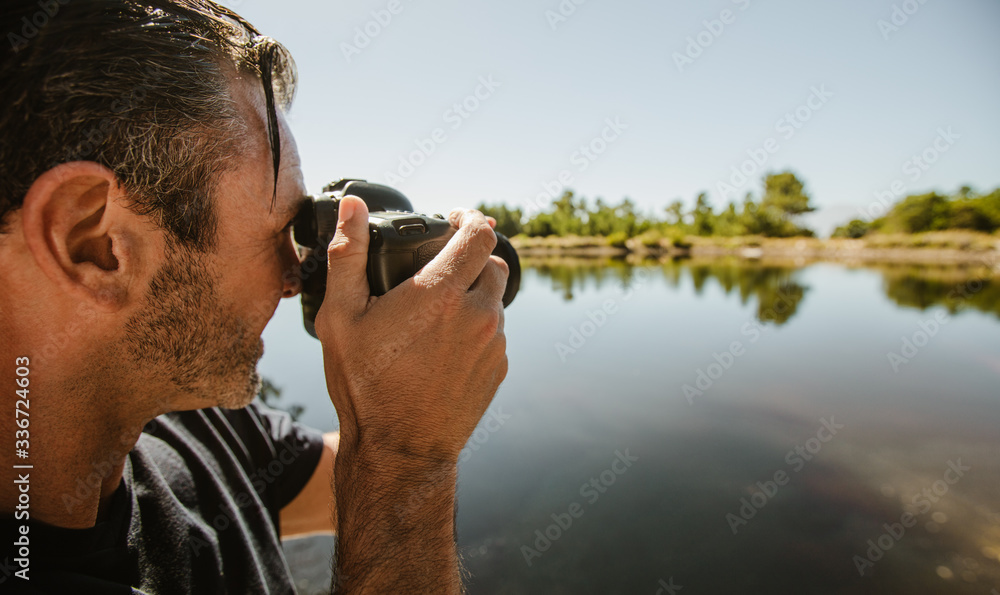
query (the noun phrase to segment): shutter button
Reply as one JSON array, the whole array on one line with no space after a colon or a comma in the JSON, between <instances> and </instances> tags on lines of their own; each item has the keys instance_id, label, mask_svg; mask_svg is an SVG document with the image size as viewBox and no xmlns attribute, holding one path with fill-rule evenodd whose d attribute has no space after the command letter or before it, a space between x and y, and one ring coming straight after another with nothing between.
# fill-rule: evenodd
<instances>
[{"instance_id":1,"label":"shutter button","mask_svg":"<svg viewBox=\"0 0 1000 595\"><path fill-rule=\"evenodd\" d=\"M420 235L426 233L426 226L422 223L411 224L401 225L398 230L398 233L402 236L416 235Z\"/></svg>"}]
</instances>

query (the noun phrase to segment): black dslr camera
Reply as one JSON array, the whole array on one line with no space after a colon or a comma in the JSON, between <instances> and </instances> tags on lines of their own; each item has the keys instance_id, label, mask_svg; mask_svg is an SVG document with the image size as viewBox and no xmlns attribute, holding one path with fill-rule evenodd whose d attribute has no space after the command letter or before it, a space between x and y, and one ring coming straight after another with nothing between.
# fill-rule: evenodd
<instances>
[{"instance_id":1,"label":"black dslr camera","mask_svg":"<svg viewBox=\"0 0 1000 595\"><path fill-rule=\"evenodd\" d=\"M368 205L370 237L367 275L371 294L379 296L411 277L436 256L456 231L442 214L430 216L415 213L409 200L397 190L386 186L353 179L343 179L325 187L322 194L312 198L298 213L293 224L294 239L304 250L301 275L303 316L306 330L315 338L315 318L325 296L327 275L327 248L335 233L338 220L339 202L344 195L360 197ZM517 253L505 236L497 232L497 245L493 252L508 264L509 275L503 299L504 308L512 302L519 288L521 272Z\"/></svg>"}]
</instances>

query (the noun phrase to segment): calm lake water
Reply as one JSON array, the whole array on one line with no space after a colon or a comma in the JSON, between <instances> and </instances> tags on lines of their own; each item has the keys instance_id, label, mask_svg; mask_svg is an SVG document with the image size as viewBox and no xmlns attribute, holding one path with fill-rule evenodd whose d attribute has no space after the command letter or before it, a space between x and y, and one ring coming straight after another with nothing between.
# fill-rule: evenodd
<instances>
[{"instance_id":1,"label":"calm lake water","mask_svg":"<svg viewBox=\"0 0 1000 595\"><path fill-rule=\"evenodd\" d=\"M796 267L727 260L640 264L591 261L526 263L520 294L505 314L510 371L491 408L461 457L459 488L459 539L472 593L961 593L1000 594L1000 283L983 268L892 266L856 268L824 263ZM319 344L302 330L298 301L285 300L264 335L266 352L259 371L283 390L278 407L303 406L301 421L324 430L336 428L335 415L325 390ZM326 564L329 542L303 542L292 560L297 572L307 577L308 552Z\"/></svg>"}]
</instances>

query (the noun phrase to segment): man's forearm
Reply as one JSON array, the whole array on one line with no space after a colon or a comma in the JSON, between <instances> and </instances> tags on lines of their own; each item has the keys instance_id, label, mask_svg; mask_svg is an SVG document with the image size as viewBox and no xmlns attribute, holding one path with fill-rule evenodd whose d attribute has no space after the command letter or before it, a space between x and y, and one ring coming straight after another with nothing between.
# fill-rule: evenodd
<instances>
[{"instance_id":1,"label":"man's forearm","mask_svg":"<svg viewBox=\"0 0 1000 595\"><path fill-rule=\"evenodd\" d=\"M423 460L361 447L345 448L338 452L335 466L338 531L334 593L366 593L408 592L457 594L463 592L455 541L455 492L458 466L452 462Z\"/></svg>"}]
</instances>

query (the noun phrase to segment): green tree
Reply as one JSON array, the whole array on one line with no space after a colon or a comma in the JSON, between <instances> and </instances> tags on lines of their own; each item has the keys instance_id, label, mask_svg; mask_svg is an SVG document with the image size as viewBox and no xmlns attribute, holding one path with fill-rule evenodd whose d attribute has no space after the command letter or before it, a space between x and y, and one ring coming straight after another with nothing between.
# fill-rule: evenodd
<instances>
[{"instance_id":1,"label":"green tree","mask_svg":"<svg viewBox=\"0 0 1000 595\"><path fill-rule=\"evenodd\" d=\"M719 213L715 222L715 235L726 237L733 237L745 234L745 229L741 221L741 217L737 212L735 203L730 202L725 210Z\"/></svg>"},{"instance_id":2,"label":"green tree","mask_svg":"<svg viewBox=\"0 0 1000 595\"><path fill-rule=\"evenodd\" d=\"M505 204L501 204L494 206L490 206L485 204L481 204L476 208L485 215L492 216L497 222L496 231L510 237L520 234L524 232L524 225L522 224L523 216L521 209L517 208L510 208Z\"/></svg>"},{"instance_id":3,"label":"green tree","mask_svg":"<svg viewBox=\"0 0 1000 595\"><path fill-rule=\"evenodd\" d=\"M742 227L742 234L756 235L762 233L763 231L758 218L759 205L754 200L752 194L748 192L745 196L740 213L740 223Z\"/></svg>"},{"instance_id":4,"label":"green tree","mask_svg":"<svg viewBox=\"0 0 1000 595\"><path fill-rule=\"evenodd\" d=\"M855 239L860 238L867 234L871 228L871 224L865 221L858 219L853 219L848 224L836 228L830 237L837 238L848 238Z\"/></svg>"},{"instance_id":5,"label":"green tree","mask_svg":"<svg viewBox=\"0 0 1000 595\"><path fill-rule=\"evenodd\" d=\"M557 235L561 236L576 235L582 233L583 223L582 217L586 212L586 206L584 202L575 198L573 191L568 190L554 203L555 209L552 215L553 226Z\"/></svg>"},{"instance_id":6,"label":"green tree","mask_svg":"<svg viewBox=\"0 0 1000 595\"><path fill-rule=\"evenodd\" d=\"M584 227L584 234L591 236L607 236L614 232L617 221L617 217L614 207L604 202L602 198L597 198L595 207L592 211L588 211L588 216L587 221Z\"/></svg>"},{"instance_id":7,"label":"green tree","mask_svg":"<svg viewBox=\"0 0 1000 595\"><path fill-rule=\"evenodd\" d=\"M634 237L649 228L649 224L645 219L638 211L634 202L630 198L626 197L622 201L614 210L616 217L616 224L613 231L623 233L629 238Z\"/></svg>"},{"instance_id":8,"label":"green tree","mask_svg":"<svg viewBox=\"0 0 1000 595\"><path fill-rule=\"evenodd\" d=\"M714 234L716 224L715 217L713 210L708 200L706 192L702 192L697 196L695 206L690 214L693 222L694 234L701 236L710 236Z\"/></svg>"},{"instance_id":9,"label":"green tree","mask_svg":"<svg viewBox=\"0 0 1000 595\"><path fill-rule=\"evenodd\" d=\"M666 223L671 226L680 226L683 222L683 202L680 200L673 200L665 209L667 217Z\"/></svg>"},{"instance_id":10,"label":"green tree","mask_svg":"<svg viewBox=\"0 0 1000 595\"><path fill-rule=\"evenodd\" d=\"M977 195L971 187L966 185L959 188L957 192L950 196L940 194L936 192L908 196L893 206L886 215L867 224L869 233L918 233L954 229L965 229L988 233L996 232L1000 227L1000 187L987 195ZM834 237L859 237L850 233L860 233L862 229L861 222L853 221L835 230Z\"/></svg>"},{"instance_id":11,"label":"green tree","mask_svg":"<svg viewBox=\"0 0 1000 595\"><path fill-rule=\"evenodd\" d=\"M765 207L777 208L786 215L792 217L817 210L810 203L810 198L804 191L804 185L792 172L783 172L776 174L771 174L766 177L764 183L764 195L761 201Z\"/></svg>"},{"instance_id":12,"label":"green tree","mask_svg":"<svg viewBox=\"0 0 1000 595\"><path fill-rule=\"evenodd\" d=\"M803 214L816 210L810 203L810 198L804 189L804 185L791 171L767 175L764 180L764 193L757 208L752 214L749 228L752 233L759 233L771 237L812 236L813 232L796 224L795 218Z\"/></svg>"},{"instance_id":13,"label":"green tree","mask_svg":"<svg viewBox=\"0 0 1000 595\"><path fill-rule=\"evenodd\" d=\"M545 212L540 212L525 223L523 228L526 235L533 237L548 237L556 234L552 214Z\"/></svg>"},{"instance_id":14,"label":"green tree","mask_svg":"<svg viewBox=\"0 0 1000 595\"><path fill-rule=\"evenodd\" d=\"M953 199L949 224L949 228L962 228L990 233L1000 229L1000 189L995 190L990 194L983 196L974 196L967 186L960 189L958 196Z\"/></svg>"},{"instance_id":15,"label":"green tree","mask_svg":"<svg viewBox=\"0 0 1000 595\"><path fill-rule=\"evenodd\" d=\"M896 205L886 217L885 231L897 231L907 233L915 233L947 229L949 225L951 206L947 197L932 192L927 194L907 196L901 203Z\"/></svg>"}]
</instances>

